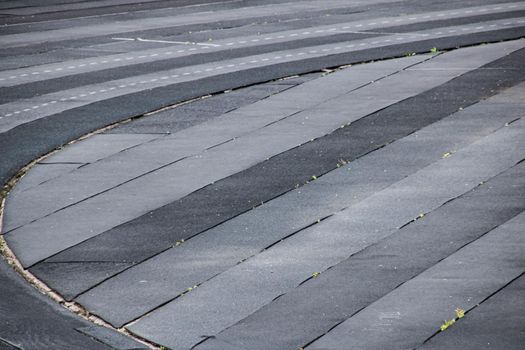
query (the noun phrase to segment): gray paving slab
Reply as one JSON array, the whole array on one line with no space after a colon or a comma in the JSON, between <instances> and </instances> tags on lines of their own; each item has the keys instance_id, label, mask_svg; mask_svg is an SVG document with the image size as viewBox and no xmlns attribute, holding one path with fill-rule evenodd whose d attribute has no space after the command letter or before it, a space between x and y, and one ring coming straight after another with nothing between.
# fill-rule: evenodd
<instances>
[{"instance_id":1,"label":"gray paving slab","mask_svg":"<svg viewBox=\"0 0 525 350\"><path fill-rule=\"evenodd\" d=\"M61 284L60 293L66 300L70 300L86 288L92 287L92 280L102 280L115 273L123 270L130 266L130 263L98 262L87 262L77 263L73 262L63 263L43 263L29 270L35 275L40 276L41 280L51 287L54 285L54 280L69 281L69 283ZM48 278L45 276L51 276Z\"/></svg>"},{"instance_id":2,"label":"gray paving slab","mask_svg":"<svg viewBox=\"0 0 525 350\"><path fill-rule=\"evenodd\" d=\"M471 198L460 198L447 204L389 237L352 256L346 261L310 280L293 291L267 305L240 323L209 339L195 348L210 349L220 348L220 341L236 345L238 349L255 348L294 348L303 347L326 333L329 337L331 328L364 309L364 313L382 300L381 296L388 294L385 298L403 288L418 274L423 275L425 270L448 256L455 257L457 249L482 236L489 230L518 214L523 206L522 194L512 195L511 203L504 209L491 214L493 207L505 202L505 195L512 192L505 181L519 182L523 192L523 181L516 179L516 171L512 168L513 176L508 174L489 180L488 185L466 194ZM410 338L407 333L388 331L389 322L404 322L406 316L404 308L384 304L380 311L373 314L373 325L363 320L363 324L356 325L360 331L351 333L357 338L362 339L360 343L352 341L348 333L339 332L340 338L332 338L337 346L327 343L312 347L321 349L344 348L374 348L375 337L381 336L373 331L384 332L385 339L390 336ZM487 213L487 217L471 227L462 221L472 213L476 214ZM419 302L420 298L410 298L411 303L419 307L422 314L435 316L434 309L428 313ZM381 348L408 348L392 340ZM436 289L432 295L442 293L445 299L449 298L448 291ZM412 328L417 329L418 315L412 314ZM461 285L460 281L449 278L450 283ZM508 259L509 264L521 264L516 260ZM452 220L442 228L444 218ZM439 320L431 332L440 328ZM494 193L497 198L493 203L490 198ZM462 213L462 207L465 203L468 209ZM441 313L446 309L453 313L453 309L444 308ZM494 179L495 186L490 185ZM257 331L252 327L258 325Z\"/></svg>"},{"instance_id":3,"label":"gray paving slab","mask_svg":"<svg viewBox=\"0 0 525 350\"><path fill-rule=\"evenodd\" d=\"M449 200L462 194L518 162L523 158L525 144L520 147L518 140L522 135L525 124L516 127L514 138L509 128L505 128L456 153L453 158L442 160L426 168L390 187L308 229L300 232L268 250L236 266L212 279L190 293L154 311L129 327L132 331L161 343L174 347L189 348L201 341L203 334L214 335L241 320L299 284L317 271L323 271L369 245L389 235L399 227L422 213L429 212ZM506 162L501 162L501 152L514 153ZM499 148L508 142L518 147L505 150ZM174 332L167 336L164 332L168 327ZM276 344L269 348L281 348L284 343ZM190 323L189 319L200 320L196 323Z\"/></svg>"},{"instance_id":4,"label":"gray paving slab","mask_svg":"<svg viewBox=\"0 0 525 350\"><path fill-rule=\"evenodd\" d=\"M69 145L55 154L41 161L40 164L65 163L84 163L82 164L92 163L131 148L151 141L159 138L162 136L145 134L133 135L124 135L98 134L73 144Z\"/></svg>"},{"instance_id":5,"label":"gray paving slab","mask_svg":"<svg viewBox=\"0 0 525 350\"><path fill-rule=\"evenodd\" d=\"M13 187L12 193L16 193L32 188L57 177L70 172L78 168L84 164L82 163L70 163L48 164L43 164L37 163L32 167L30 172L28 172L22 177L14 188Z\"/></svg>"},{"instance_id":6,"label":"gray paving slab","mask_svg":"<svg viewBox=\"0 0 525 350\"><path fill-rule=\"evenodd\" d=\"M267 84L245 88L240 90L207 98L202 101L192 103L175 108L159 112L145 118L141 118L109 131L109 133L174 133L204 122L223 114L265 98L288 89L301 83L300 80L291 81L286 84Z\"/></svg>"},{"instance_id":7,"label":"gray paving slab","mask_svg":"<svg viewBox=\"0 0 525 350\"><path fill-rule=\"evenodd\" d=\"M101 326L97 326L92 326L76 328L79 332L93 338L102 343L116 350L145 350L150 348L146 345L143 345L131 339L123 334L118 333L108 328Z\"/></svg>"},{"instance_id":8,"label":"gray paving slab","mask_svg":"<svg viewBox=\"0 0 525 350\"><path fill-rule=\"evenodd\" d=\"M479 305L469 310L466 317L461 319L444 332L440 332L417 349L449 349L453 348L474 349L501 349L520 350L525 342L525 335L522 328L525 323L525 312L523 302L523 296L525 292L525 275L522 275Z\"/></svg>"},{"instance_id":9,"label":"gray paving slab","mask_svg":"<svg viewBox=\"0 0 525 350\"><path fill-rule=\"evenodd\" d=\"M175 249L170 250L113 278L81 297L81 302L105 316L108 320L122 324L143 314L182 292L190 286L199 284L298 230L359 201L441 158L444 153L457 150L499 128L522 114L522 107L502 109L501 105L495 106L489 99L419 131L363 158L355 160L347 166L326 174L302 188L286 194L207 231ZM58 262L79 259L78 254L62 254L49 260ZM94 250L87 256L98 257L98 253ZM124 289L131 283L135 285L134 289ZM135 281L149 281L141 284ZM515 89L524 89L521 85ZM56 287L60 290L59 282Z\"/></svg>"},{"instance_id":10,"label":"gray paving slab","mask_svg":"<svg viewBox=\"0 0 525 350\"><path fill-rule=\"evenodd\" d=\"M382 349L393 345L397 348L414 348L419 346L429 337L439 330L444 321L455 317L454 310L458 307L468 311L520 275L525 271L523 256L525 249L525 243L522 231L525 220L525 214L521 214L489 232L484 236L460 249L455 253L402 285L342 323L309 347L313 349L347 349L351 347L375 349ZM385 322L380 320L380 315L388 312L395 312L400 316ZM499 198L497 202L504 203L505 198ZM458 324L451 327L462 327Z\"/></svg>"}]
</instances>

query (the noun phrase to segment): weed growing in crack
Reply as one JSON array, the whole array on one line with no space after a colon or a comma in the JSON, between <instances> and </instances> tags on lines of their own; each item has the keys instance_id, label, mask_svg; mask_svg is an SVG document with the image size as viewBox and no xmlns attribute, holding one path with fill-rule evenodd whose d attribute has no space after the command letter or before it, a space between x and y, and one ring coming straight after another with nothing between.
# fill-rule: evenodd
<instances>
[{"instance_id":1,"label":"weed growing in crack","mask_svg":"<svg viewBox=\"0 0 525 350\"><path fill-rule=\"evenodd\" d=\"M444 331L454 324L458 319L463 318L465 314L465 310L459 307L454 310L455 312L455 317L449 320L445 320L443 324L440 327L440 331Z\"/></svg>"}]
</instances>

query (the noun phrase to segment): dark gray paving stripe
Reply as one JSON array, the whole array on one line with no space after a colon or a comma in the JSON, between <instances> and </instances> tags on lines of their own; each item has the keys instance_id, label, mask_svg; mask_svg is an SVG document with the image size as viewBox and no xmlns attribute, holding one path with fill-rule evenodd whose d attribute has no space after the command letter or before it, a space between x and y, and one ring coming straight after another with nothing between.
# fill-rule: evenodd
<instances>
[{"instance_id":1,"label":"dark gray paving stripe","mask_svg":"<svg viewBox=\"0 0 525 350\"><path fill-rule=\"evenodd\" d=\"M66 300L71 300L77 295L79 290L81 291L92 287L93 281L102 280L106 279L117 272L122 271L131 266L131 263L97 262L98 261L90 262L83 261L79 262L75 262L48 264L39 264L30 271L36 276L51 276L52 280L60 281L60 293ZM48 278L43 278L44 282L49 282Z\"/></svg>"},{"instance_id":2,"label":"dark gray paving stripe","mask_svg":"<svg viewBox=\"0 0 525 350\"><path fill-rule=\"evenodd\" d=\"M139 344L128 337L120 333L114 332L108 328L101 326L97 326L93 325L93 326L77 328L76 330L81 333L93 338L101 343L106 345L112 349L117 350L144 350L149 348L144 345L139 348Z\"/></svg>"},{"instance_id":3,"label":"dark gray paving stripe","mask_svg":"<svg viewBox=\"0 0 525 350\"><path fill-rule=\"evenodd\" d=\"M239 349L296 349L307 344L401 284L429 268L465 245L477 239L525 210L525 163L522 162L461 197L446 204L381 241L367 248L264 307L239 323L220 333L216 338L228 343L237 345ZM197 349L220 349L212 338L200 344ZM333 338L339 348L347 348L349 341L343 337ZM357 348L366 344L366 340L352 339ZM394 343L392 348L399 348Z\"/></svg>"},{"instance_id":4,"label":"dark gray paving stripe","mask_svg":"<svg viewBox=\"0 0 525 350\"><path fill-rule=\"evenodd\" d=\"M418 349L430 349L437 350L454 349L477 350L494 349L521 350L525 341L525 306L523 299L525 292L525 274L522 275L486 300L478 306L466 313L466 316L458 321L444 332L440 332Z\"/></svg>"},{"instance_id":5,"label":"dark gray paving stripe","mask_svg":"<svg viewBox=\"0 0 525 350\"><path fill-rule=\"evenodd\" d=\"M515 84L524 78L514 71L480 69L466 74L441 86L364 118L343 129L292 150L285 152L251 168L201 189L182 199L99 235L52 257L49 261L90 261L139 262L172 246L176 241L189 238L248 210L258 203L267 201L310 179L312 175L319 175L333 170L340 159L352 160L447 116L464 107L496 93L501 88ZM523 50L484 67L503 67L519 61L525 54ZM115 274L122 269L116 267ZM100 280L93 280L94 285ZM59 291L60 285L55 285Z\"/></svg>"},{"instance_id":6,"label":"dark gray paving stripe","mask_svg":"<svg viewBox=\"0 0 525 350\"><path fill-rule=\"evenodd\" d=\"M291 79L253 86L214 96L171 109L159 112L144 118L140 118L128 123L108 131L107 134L152 133L174 133L205 122L220 116L226 113L256 102L278 93L299 85L304 82L318 78L321 74L313 74Z\"/></svg>"},{"instance_id":7,"label":"dark gray paving stripe","mask_svg":"<svg viewBox=\"0 0 525 350\"><path fill-rule=\"evenodd\" d=\"M328 67L335 67L340 65L384 58L402 56L408 52L428 52L430 47L451 48L482 42L489 42L518 37L525 35L525 28L491 32L432 40L361 51L277 65L268 66L263 68L228 74L226 80L222 75L191 82L164 87L112 99L73 109L20 126L0 135L0 148L10 155L9 161L0 163L0 182L4 183L22 167L34 159L69 141L100 127L177 102L216 92L291 75L305 73ZM32 140L31 144L20 144L20 140Z\"/></svg>"},{"instance_id":8,"label":"dark gray paving stripe","mask_svg":"<svg viewBox=\"0 0 525 350\"><path fill-rule=\"evenodd\" d=\"M0 87L0 105L22 99L26 99L45 94L108 81L115 80L189 66L221 61L284 50L290 50L310 46L365 39L379 36L375 34L351 34L339 34L328 37L297 40L284 43L277 43L244 48L239 48L209 53L204 53L170 59L138 64L133 64L121 67L67 76L8 87Z\"/></svg>"}]
</instances>

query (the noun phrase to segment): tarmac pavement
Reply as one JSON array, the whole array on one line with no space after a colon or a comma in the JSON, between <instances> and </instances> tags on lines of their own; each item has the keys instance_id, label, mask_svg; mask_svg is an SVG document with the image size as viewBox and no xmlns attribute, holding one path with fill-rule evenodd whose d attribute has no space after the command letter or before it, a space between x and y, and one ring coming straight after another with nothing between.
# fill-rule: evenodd
<instances>
[{"instance_id":1,"label":"tarmac pavement","mask_svg":"<svg viewBox=\"0 0 525 350\"><path fill-rule=\"evenodd\" d=\"M525 341L523 289L525 178L525 2L491 1L285 1L121 1L115 2L9 1L1 4L0 101L0 180L6 184L23 167L36 159L6 196L0 234L21 268L61 298L60 304L40 292L4 261L0 261L0 349L135 349L164 347L171 349L434 349L462 347L470 349L520 349Z\"/></svg>"}]
</instances>

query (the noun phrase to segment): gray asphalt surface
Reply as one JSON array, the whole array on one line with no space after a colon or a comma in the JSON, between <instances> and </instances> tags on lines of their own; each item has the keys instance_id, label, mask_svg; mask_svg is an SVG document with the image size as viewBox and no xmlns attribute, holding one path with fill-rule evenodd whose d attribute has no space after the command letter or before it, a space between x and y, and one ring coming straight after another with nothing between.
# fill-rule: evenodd
<instances>
[{"instance_id":1,"label":"gray asphalt surface","mask_svg":"<svg viewBox=\"0 0 525 350\"><path fill-rule=\"evenodd\" d=\"M29 162L58 148L58 152L38 161L7 195L0 233L23 267L64 298L111 325L135 335L135 339L77 316L31 286L2 259L0 263L0 349L137 349L163 346L174 349L325 349L488 348L522 349L524 304L519 298L525 270L523 231L525 135L525 2L482 0L456 1L239 0L234 1L136 0L102 1L4 1L0 5L0 180L4 185ZM466 314L442 333L440 325L460 307ZM124 119L129 121L65 147L68 142Z\"/></svg>"}]
</instances>

